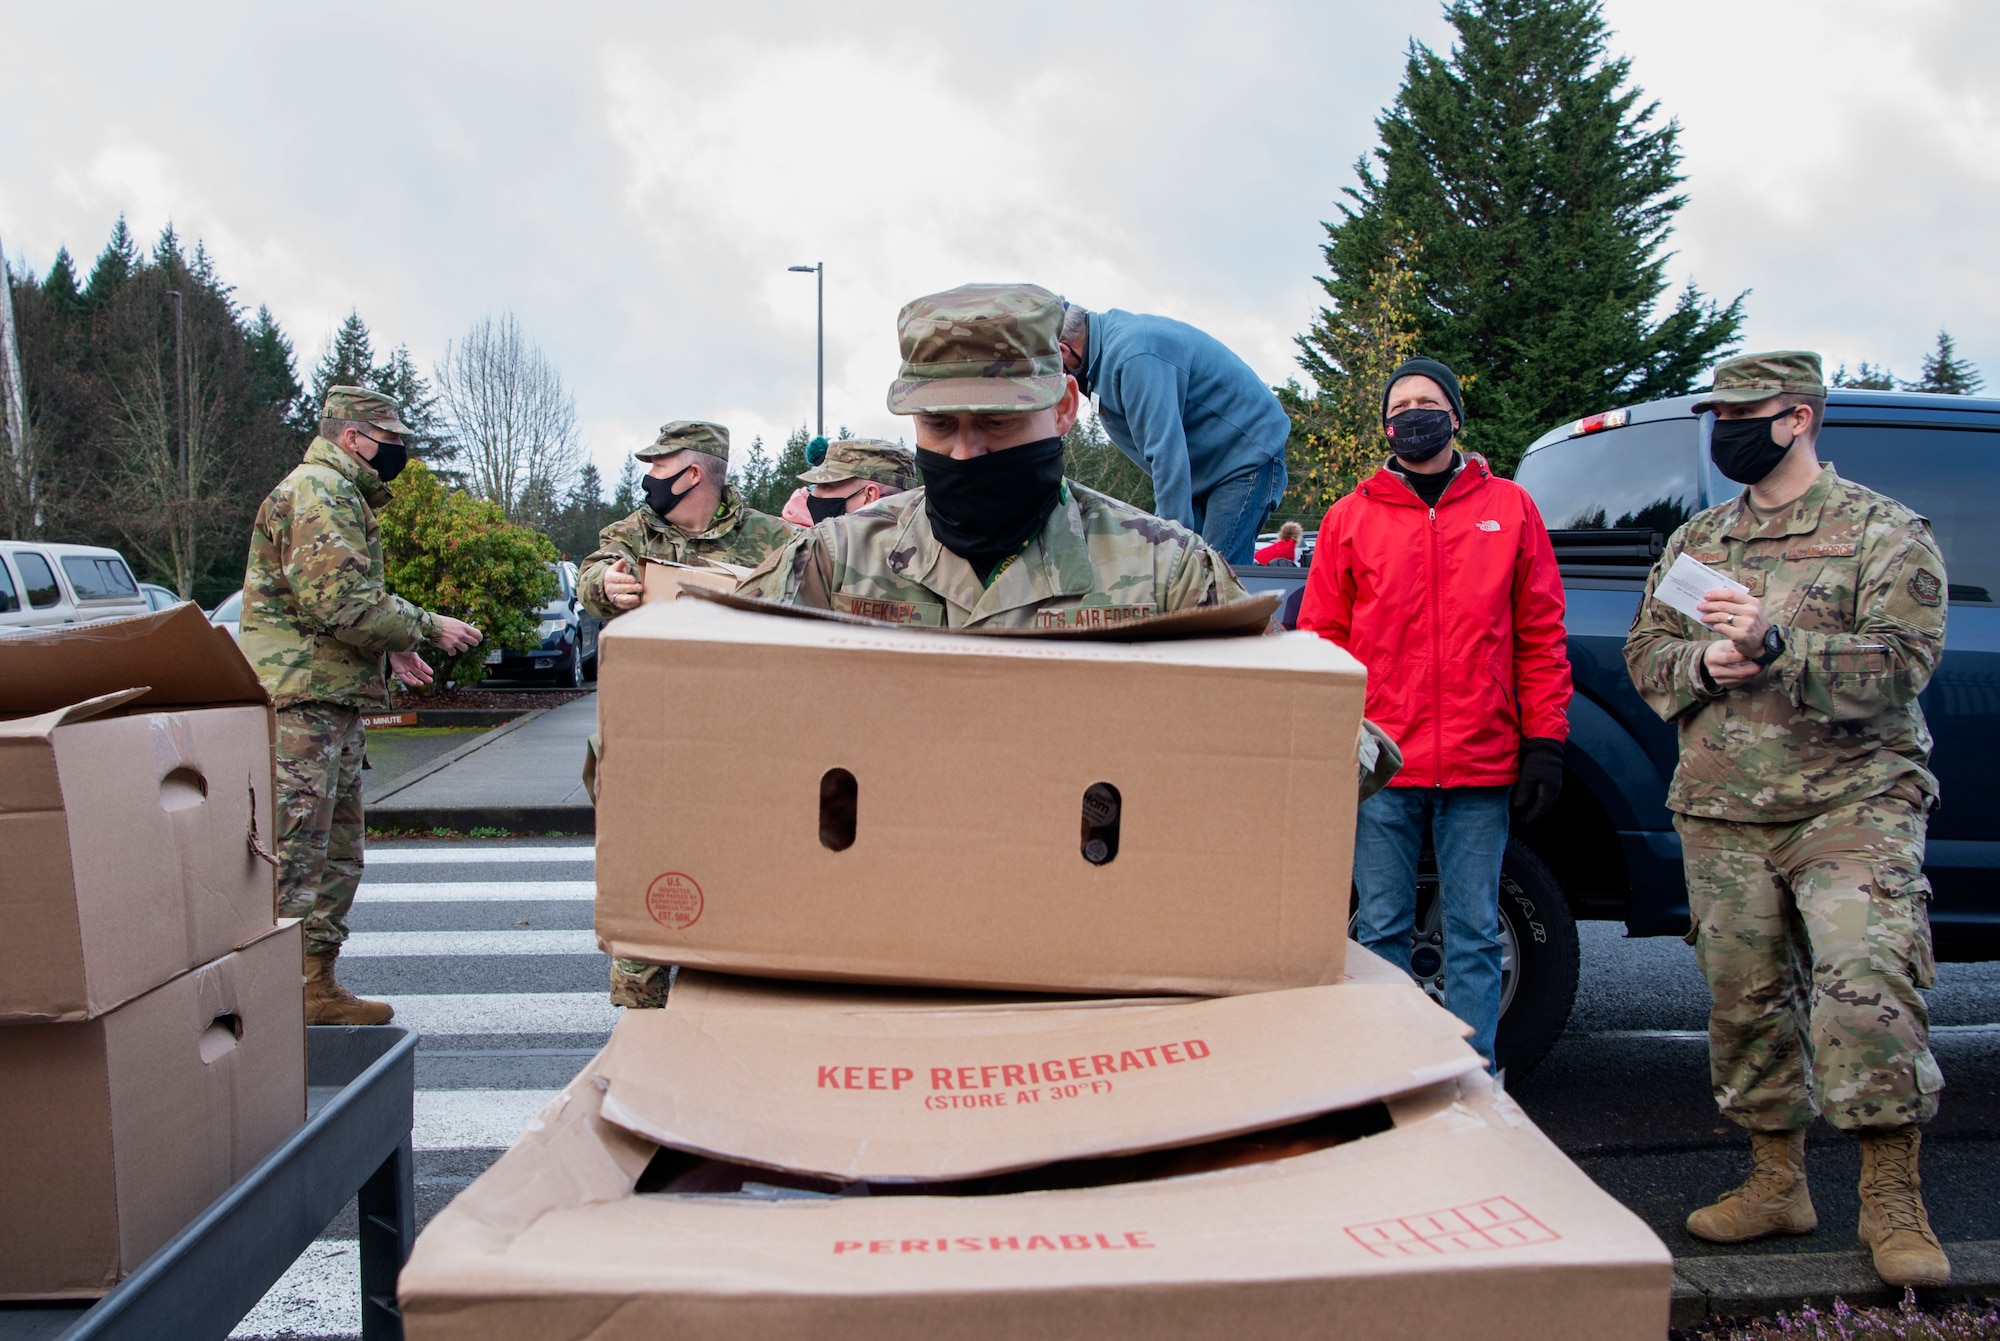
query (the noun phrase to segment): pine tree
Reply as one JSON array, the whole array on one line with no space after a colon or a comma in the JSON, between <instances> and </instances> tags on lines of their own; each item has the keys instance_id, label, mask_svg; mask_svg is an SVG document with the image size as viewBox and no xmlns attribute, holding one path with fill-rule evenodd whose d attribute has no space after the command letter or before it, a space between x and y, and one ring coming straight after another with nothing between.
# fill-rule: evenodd
<instances>
[{"instance_id":1,"label":"pine tree","mask_svg":"<svg viewBox=\"0 0 2000 1341\"><path fill-rule=\"evenodd\" d=\"M293 344L278 325L267 306L260 305L248 334L251 385L250 394L254 402L271 407L282 418L289 417L302 391L297 380Z\"/></svg>"},{"instance_id":2,"label":"pine tree","mask_svg":"<svg viewBox=\"0 0 2000 1341\"><path fill-rule=\"evenodd\" d=\"M1690 390L1702 371L1734 346L1742 318L1742 297L1721 308L1690 284L1661 316L1668 233L1682 204L1676 122L1656 123L1659 109L1628 84L1629 61L1606 58L1607 32L1598 0L1451 0L1445 12L1458 37L1447 58L1413 40L1397 102L1376 121L1383 141L1327 228L1325 288L1336 312L1358 311L1399 238L1410 234L1421 244L1417 348L1472 376L1465 441L1506 471L1546 428L1589 411Z\"/></svg>"},{"instance_id":3,"label":"pine tree","mask_svg":"<svg viewBox=\"0 0 2000 1341\"><path fill-rule=\"evenodd\" d=\"M154 247L151 264L167 272L171 279L187 268L187 262L179 238L170 219L163 227Z\"/></svg>"},{"instance_id":4,"label":"pine tree","mask_svg":"<svg viewBox=\"0 0 2000 1341\"><path fill-rule=\"evenodd\" d=\"M435 462L451 455L438 397L429 382L418 369L406 345L398 345L386 362L369 373L365 384L394 400L401 408L403 421L413 429L412 455Z\"/></svg>"},{"instance_id":5,"label":"pine tree","mask_svg":"<svg viewBox=\"0 0 2000 1341\"><path fill-rule=\"evenodd\" d=\"M329 342L323 345L320 357L313 370L307 395L297 403L293 417L294 429L307 439L315 433L327 395L332 387L342 385L367 386L371 384L375 366L370 332L356 310L351 310Z\"/></svg>"},{"instance_id":6,"label":"pine tree","mask_svg":"<svg viewBox=\"0 0 2000 1341\"><path fill-rule=\"evenodd\" d=\"M1858 364L1855 373L1849 373L1844 363L1837 368L1829 385L1836 388L1889 391L1897 388L1897 380L1892 371L1885 365L1873 365L1864 360Z\"/></svg>"},{"instance_id":7,"label":"pine tree","mask_svg":"<svg viewBox=\"0 0 2000 1341\"><path fill-rule=\"evenodd\" d=\"M1293 381L1278 390L1278 398L1294 423L1287 447L1288 489L1279 511L1285 515L1316 519L1386 455L1381 425L1382 391L1392 371L1417 351L1418 245L1412 238L1393 242L1361 295L1336 311L1322 308L1308 333L1298 337L1300 366L1311 376L1316 394L1308 395Z\"/></svg>"},{"instance_id":8,"label":"pine tree","mask_svg":"<svg viewBox=\"0 0 2000 1341\"><path fill-rule=\"evenodd\" d=\"M73 260L65 247L60 247L40 287L43 296L53 311L65 317L72 315L81 307L82 301Z\"/></svg>"},{"instance_id":9,"label":"pine tree","mask_svg":"<svg viewBox=\"0 0 2000 1341\"><path fill-rule=\"evenodd\" d=\"M1153 483L1150 476L1112 443L1095 414L1081 414L1064 437L1064 476L1084 486L1150 511L1154 505Z\"/></svg>"},{"instance_id":10,"label":"pine tree","mask_svg":"<svg viewBox=\"0 0 2000 1341\"><path fill-rule=\"evenodd\" d=\"M94 264L83 293L84 303L91 308L99 307L108 302L114 292L128 280L139 266L142 258L121 212L106 245Z\"/></svg>"},{"instance_id":11,"label":"pine tree","mask_svg":"<svg viewBox=\"0 0 2000 1341\"><path fill-rule=\"evenodd\" d=\"M611 502L610 511L616 517L628 516L639 507L639 475L635 458L627 456L624 460Z\"/></svg>"},{"instance_id":12,"label":"pine tree","mask_svg":"<svg viewBox=\"0 0 2000 1341\"><path fill-rule=\"evenodd\" d=\"M1902 384L1904 390L1944 394L1973 395L1984 386L1983 378L1970 362L1957 356L1954 342L1945 330L1940 329L1934 351L1923 359L1919 379Z\"/></svg>"}]
</instances>

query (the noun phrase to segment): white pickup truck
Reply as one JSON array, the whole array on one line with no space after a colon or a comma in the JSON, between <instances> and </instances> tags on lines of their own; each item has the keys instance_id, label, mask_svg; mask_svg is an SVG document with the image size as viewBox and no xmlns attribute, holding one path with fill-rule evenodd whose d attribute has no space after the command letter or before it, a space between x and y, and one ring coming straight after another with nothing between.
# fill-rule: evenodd
<instances>
[{"instance_id":1,"label":"white pickup truck","mask_svg":"<svg viewBox=\"0 0 2000 1341\"><path fill-rule=\"evenodd\" d=\"M151 607L122 555L114 549L92 546L9 540L0 540L0 629L75 624L148 613Z\"/></svg>"}]
</instances>

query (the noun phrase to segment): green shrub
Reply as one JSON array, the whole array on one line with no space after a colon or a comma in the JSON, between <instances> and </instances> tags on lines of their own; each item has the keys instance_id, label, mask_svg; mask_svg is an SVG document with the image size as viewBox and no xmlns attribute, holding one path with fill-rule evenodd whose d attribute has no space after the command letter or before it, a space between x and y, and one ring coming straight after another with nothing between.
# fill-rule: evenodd
<instances>
[{"instance_id":1,"label":"green shrub","mask_svg":"<svg viewBox=\"0 0 2000 1341\"><path fill-rule=\"evenodd\" d=\"M448 488L423 462L413 460L396 480L393 501L379 514L388 588L420 606L470 622L483 631L485 642L455 659L430 646L423 651L441 681L452 680L462 686L476 684L485 677L484 657L495 647L524 652L539 644L539 612L557 591L557 579L548 566L558 557L552 542L535 530L508 522L497 505Z\"/></svg>"}]
</instances>

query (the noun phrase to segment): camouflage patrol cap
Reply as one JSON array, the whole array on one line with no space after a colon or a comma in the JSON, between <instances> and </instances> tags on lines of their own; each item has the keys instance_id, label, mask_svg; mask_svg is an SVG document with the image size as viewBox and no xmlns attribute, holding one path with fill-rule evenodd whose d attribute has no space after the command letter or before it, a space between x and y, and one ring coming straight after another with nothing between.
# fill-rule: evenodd
<instances>
[{"instance_id":1,"label":"camouflage patrol cap","mask_svg":"<svg viewBox=\"0 0 2000 1341\"><path fill-rule=\"evenodd\" d=\"M648 461L684 450L691 450L715 456L726 462L729 456L729 433L726 427L711 422L681 420L663 424L655 441L633 453L637 460Z\"/></svg>"},{"instance_id":2,"label":"camouflage patrol cap","mask_svg":"<svg viewBox=\"0 0 2000 1341\"><path fill-rule=\"evenodd\" d=\"M829 445L824 459L819 465L800 474L795 478L808 485L831 484L854 479L868 480L899 490L913 489L920 481L913 452L879 439L855 438L835 441Z\"/></svg>"},{"instance_id":3,"label":"camouflage patrol cap","mask_svg":"<svg viewBox=\"0 0 2000 1341\"><path fill-rule=\"evenodd\" d=\"M1057 343L1063 312L1062 299L1046 289L1031 284L972 284L917 299L903 307L897 321L903 364L887 395L887 408L894 414L1027 412L1051 407L1062 397L1067 383Z\"/></svg>"},{"instance_id":4,"label":"camouflage patrol cap","mask_svg":"<svg viewBox=\"0 0 2000 1341\"><path fill-rule=\"evenodd\" d=\"M400 419L400 409L394 401L381 393L357 386L340 385L329 388L322 412L322 418L364 423L388 431L404 435L414 435L414 431Z\"/></svg>"},{"instance_id":5,"label":"camouflage patrol cap","mask_svg":"<svg viewBox=\"0 0 2000 1341\"><path fill-rule=\"evenodd\" d=\"M1745 355L1727 360L1716 367L1710 392L1690 408L1694 414L1701 414L1720 404L1751 404L1782 394L1826 396L1821 357L1817 352L1788 350Z\"/></svg>"}]
</instances>

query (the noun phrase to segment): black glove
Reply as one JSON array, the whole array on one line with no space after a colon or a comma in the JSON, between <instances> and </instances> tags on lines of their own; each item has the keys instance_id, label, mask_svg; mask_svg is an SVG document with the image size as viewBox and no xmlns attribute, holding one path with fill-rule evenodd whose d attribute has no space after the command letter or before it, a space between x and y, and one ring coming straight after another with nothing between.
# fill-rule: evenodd
<instances>
[{"instance_id":1,"label":"black glove","mask_svg":"<svg viewBox=\"0 0 2000 1341\"><path fill-rule=\"evenodd\" d=\"M1564 741L1548 738L1529 738L1523 741L1520 758L1519 776L1511 795L1511 812L1515 823L1528 825L1545 818L1552 811L1561 792L1564 761Z\"/></svg>"}]
</instances>

